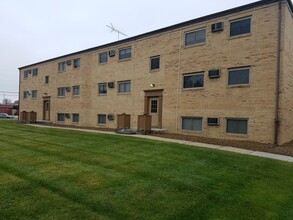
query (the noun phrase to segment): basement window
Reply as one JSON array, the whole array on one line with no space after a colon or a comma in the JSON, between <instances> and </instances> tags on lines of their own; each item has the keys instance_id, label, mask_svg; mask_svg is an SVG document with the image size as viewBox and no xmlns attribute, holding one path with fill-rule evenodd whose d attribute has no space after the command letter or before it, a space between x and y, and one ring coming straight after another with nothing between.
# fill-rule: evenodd
<instances>
[{"instance_id":1,"label":"basement window","mask_svg":"<svg viewBox=\"0 0 293 220\"><path fill-rule=\"evenodd\" d=\"M248 134L248 120L246 119L227 119L226 127L226 131L227 133L236 134L241 134L245 135Z\"/></svg>"},{"instance_id":2,"label":"basement window","mask_svg":"<svg viewBox=\"0 0 293 220\"><path fill-rule=\"evenodd\" d=\"M98 125L106 125L106 114L98 114Z\"/></svg>"},{"instance_id":3,"label":"basement window","mask_svg":"<svg viewBox=\"0 0 293 220\"><path fill-rule=\"evenodd\" d=\"M57 121L60 122L64 122L65 120L65 114L63 113L58 113L57 116Z\"/></svg>"},{"instance_id":4,"label":"basement window","mask_svg":"<svg viewBox=\"0 0 293 220\"><path fill-rule=\"evenodd\" d=\"M79 123L79 114L72 114L72 122L75 123Z\"/></svg>"},{"instance_id":5,"label":"basement window","mask_svg":"<svg viewBox=\"0 0 293 220\"><path fill-rule=\"evenodd\" d=\"M182 130L193 131L202 131L202 118L198 117L182 117Z\"/></svg>"}]
</instances>

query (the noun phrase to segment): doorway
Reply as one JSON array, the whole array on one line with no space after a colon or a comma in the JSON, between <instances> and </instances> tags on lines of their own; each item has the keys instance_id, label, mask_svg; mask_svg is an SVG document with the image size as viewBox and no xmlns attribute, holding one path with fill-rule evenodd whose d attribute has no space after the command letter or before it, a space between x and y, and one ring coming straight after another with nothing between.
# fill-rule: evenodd
<instances>
[{"instance_id":1,"label":"doorway","mask_svg":"<svg viewBox=\"0 0 293 220\"><path fill-rule=\"evenodd\" d=\"M162 128L162 108L163 94L163 90L148 90L150 91L145 91L145 111L144 109L145 114L151 115L152 117L152 127L155 128Z\"/></svg>"},{"instance_id":2,"label":"doorway","mask_svg":"<svg viewBox=\"0 0 293 220\"><path fill-rule=\"evenodd\" d=\"M43 103L43 120L50 121L50 100L44 100Z\"/></svg>"}]
</instances>

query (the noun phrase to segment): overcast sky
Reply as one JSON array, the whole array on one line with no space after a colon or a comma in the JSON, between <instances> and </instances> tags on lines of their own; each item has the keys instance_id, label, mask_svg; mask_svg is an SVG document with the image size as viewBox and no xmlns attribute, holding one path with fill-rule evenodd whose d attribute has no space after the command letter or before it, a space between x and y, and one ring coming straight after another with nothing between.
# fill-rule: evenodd
<instances>
[{"instance_id":1,"label":"overcast sky","mask_svg":"<svg viewBox=\"0 0 293 220\"><path fill-rule=\"evenodd\" d=\"M1 29L0 40L0 91L18 92L18 67L89 48L118 40L117 39L117 34L111 32L106 26L111 23L123 32L130 36L134 36L143 33L217 12L250 3L256 0L221 0L213 1L191 0L123 0L125 1L86 0L0 0L0 25ZM0 102L4 94L0 92Z\"/></svg>"}]
</instances>

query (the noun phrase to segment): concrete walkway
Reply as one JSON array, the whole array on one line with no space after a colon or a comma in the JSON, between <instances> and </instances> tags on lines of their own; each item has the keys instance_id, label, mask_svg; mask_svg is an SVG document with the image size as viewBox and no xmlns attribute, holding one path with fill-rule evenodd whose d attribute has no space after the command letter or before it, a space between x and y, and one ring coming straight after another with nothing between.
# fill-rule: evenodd
<instances>
[{"instance_id":1,"label":"concrete walkway","mask_svg":"<svg viewBox=\"0 0 293 220\"><path fill-rule=\"evenodd\" d=\"M290 162L293 163L293 157L263 152L255 151L244 149L226 146L223 146L215 145L189 141L172 139L153 136L147 135L139 135L141 134L130 135L118 134L114 132L103 131L87 129L74 128L60 127L49 126L33 124L28 124L28 125L36 127L45 128L60 129L65 130L69 130L85 132L93 133L108 134L115 135L141 138L145 139L161 141L175 143L183 144L193 146L205 148L221 150L226 151L243 154L261 157Z\"/></svg>"}]
</instances>

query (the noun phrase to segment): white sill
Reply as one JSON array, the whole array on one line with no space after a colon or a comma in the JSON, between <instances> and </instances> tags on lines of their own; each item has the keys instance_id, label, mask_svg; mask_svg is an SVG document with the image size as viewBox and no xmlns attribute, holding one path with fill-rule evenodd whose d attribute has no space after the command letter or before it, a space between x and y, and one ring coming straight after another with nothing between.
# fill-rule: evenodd
<instances>
[{"instance_id":1,"label":"white sill","mask_svg":"<svg viewBox=\"0 0 293 220\"><path fill-rule=\"evenodd\" d=\"M151 72L149 73L153 73L158 72L161 70L159 69L154 69L149 71Z\"/></svg>"},{"instance_id":2,"label":"white sill","mask_svg":"<svg viewBox=\"0 0 293 220\"><path fill-rule=\"evenodd\" d=\"M231 40L240 38L247 37L252 35L252 33L245 33L247 34L242 34L233 36L229 36L228 39Z\"/></svg>"},{"instance_id":3,"label":"white sill","mask_svg":"<svg viewBox=\"0 0 293 220\"><path fill-rule=\"evenodd\" d=\"M73 98L79 98L81 96L79 95L73 95Z\"/></svg>"},{"instance_id":4,"label":"white sill","mask_svg":"<svg viewBox=\"0 0 293 220\"><path fill-rule=\"evenodd\" d=\"M120 59L118 58L119 59L118 62L122 62L131 60L131 58Z\"/></svg>"},{"instance_id":5,"label":"white sill","mask_svg":"<svg viewBox=\"0 0 293 220\"><path fill-rule=\"evenodd\" d=\"M181 90L186 91L193 91L200 90L204 90L204 87L196 87L192 88L184 88Z\"/></svg>"},{"instance_id":6,"label":"white sill","mask_svg":"<svg viewBox=\"0 0 293 220\"><path fill-rule=\"evenodd\" d=\"M97 126L106 126L106 124L97 124Z\"/></svg>"},{"instance_id":7,"label":"white sill","mask_svg":"<svg viewBox=\"0 0 293 220\"><path fill-rule=\"evenodd\" d=\"M65 98L67 96L57 96L57 98Z\"/></svg>"},{"instance_id":8,"label":"white sill","mask_svg":"<svg viewBox=\"0 0 293 220\"><path fill-rule=\"evenodd\" d=\"M245 88L250 87L250 84L237 84L233 85L228 85L227 88Z\"/></svg>"},{"instance_id":9,"label":"white sill","mask_svg":"<svg viewBox=\"0 0 293 220\"><path fill-rule=\"evenodd\" d=\"M79 70L80 68L81 67L76 67L75 69L73 66L73 70Z\"/></svg>"},{"instance_id":10,"label":"white sill","mask_svg":"<svg viewBox=\"0 0 293 220\"><path fill-rule=\"evenodd\" d=\"M128 95L132 93L130 92L127 92L123 93L118 93L118 95Z\"/></svg>"},{"instance_id":11,"label":"white sill","mask_svg":"<svg viewBox=\"0 0 293 220\"><path fill-rule=\"evenodd\" d=\"M206 42L202 42L204 43L198 43L190 45L185 45L184 43L183 48L187 48L185 49L199 46L202 46L206 44Z\"/></svg>"},{"instance_id":12,"label":"white sill","mask_svg":"<svg viewBox=\"0 0 293 220\"><path fill-rule=\"evenodd\" d=\"M107 92L106 94L98 94L98 96L107 96Z\"/></svg>"}]
</instances>

